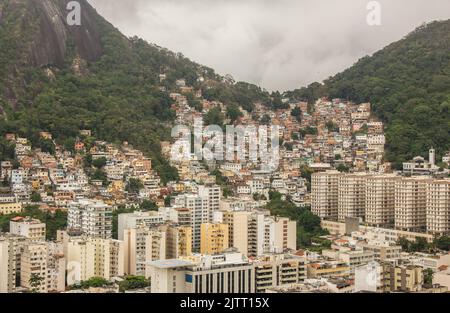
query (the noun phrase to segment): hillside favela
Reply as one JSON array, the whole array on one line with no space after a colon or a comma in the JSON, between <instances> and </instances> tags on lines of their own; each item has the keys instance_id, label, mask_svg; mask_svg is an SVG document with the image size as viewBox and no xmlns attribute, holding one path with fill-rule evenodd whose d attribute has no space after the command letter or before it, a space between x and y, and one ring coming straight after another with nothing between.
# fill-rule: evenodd
<instances>
[{"instance_id":1,"label":"hillside favela","mask_svg":"<svg viewBox=\"0 0 450 313\"><path fill-rule=\"evenodd\" d=\"M129 17L111 13L126 7L99 0L0 0L0 293L57 293L234 294L365 293L449 293L450 283L450 15L448 1L436 1L438 15L410 25L393 37L354 54L347 65L319 73L302 73L291 89L287 79L281 82L277 75L249 83L245 82L246 56L219 60L237 72L240 80L190 60L199 59L214 65L214 60L195 53L218 55L216 50L230 47L190 49L188 57L153 43L151 30L135 35L141 22L124 20L154 16L142 13ZM389 9L386 1L358 1L362 9L354 13L362 28L358 31L377 32L370 23L370 14ZM328 54L287 52L291 56L318 59ZM176 0L168 8L175 19L184 20ZM318 46L328 44L313 29L308 30ZM147 7L138 1L126 0L132 8ZM327 49L341 49L334 40ZM201 20L208 38L208 21ZM269 64L269 59L257 65L259 69ZM159 1L150 1L158 13ZM301 42L289 49L304 49ZM190 18L186 17L184 28L189 28ZM248 6L264 5L245 1Z\"/></svg>"}]
</instances>

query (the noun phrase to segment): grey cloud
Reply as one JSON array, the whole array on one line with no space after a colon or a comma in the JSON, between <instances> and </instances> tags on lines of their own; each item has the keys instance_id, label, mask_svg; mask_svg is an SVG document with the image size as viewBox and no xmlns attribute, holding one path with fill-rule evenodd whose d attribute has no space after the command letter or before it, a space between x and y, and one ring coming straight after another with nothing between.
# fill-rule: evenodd
<instances>
[{"instance_id":1,"label":"grey cloud","mask_svg":"<svg viewBox=\"0 0 450 313\"><path fill-rule=\"evenodd\" d=\"M320 81L350 66L360 58L376 51L390 43L400 39L422 23L438 19L450 19L450 1L446 0L380 0L382 7L382 27L369 27L366 22L368 0L88 0L92 5L106 18L128 36L137 35L149 41L183 54L192 59L215 69L221 74L231 74L235 79L247 81L258 84L268 89L286 90L300 87L315 81Z\"/></svg>"}]
</instances>

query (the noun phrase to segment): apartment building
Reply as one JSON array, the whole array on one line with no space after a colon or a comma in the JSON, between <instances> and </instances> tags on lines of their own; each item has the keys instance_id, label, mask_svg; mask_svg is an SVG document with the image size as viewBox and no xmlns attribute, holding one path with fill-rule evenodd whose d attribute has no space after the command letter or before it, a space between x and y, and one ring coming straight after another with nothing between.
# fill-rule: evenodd
<instances>
[{"instance_id":1,"label":"apartment building","mask_svg":"<svg viewBox=\"0 0 450 313\"><path fill-rule=\"evenodd\" d=\"M201 243L200 254L220 254L229 247L229 230L227 224L223 224L203 223L201 226Z\"/></svg>"},{"instance_id":2,"label":"apartment building","mask_svg":"<svg viewBox=\"0 0 450 313\"><path fill-rule=\"evenodd\" d=\"M151 288L152 293L255 293L254 274L254 267L243 254L235 252L230 252L218 255L199 255L188 258L147 262L146 277L150 277L152 283Z\"/></svg>"},{"instance_id":3,"label":"apartment building","mask_svg":"<svg viewBox=\"0 0 450 313\"><path fill-rule=\"evenodd\" d=\"M352 174L340 175L338 179L338 221L344 221L348 217L360 218L364 220L365 218L366 192L366 181L367 175L363 173L363 174L358 173L356 174Z\"/></svg>"},{"instance_id":4,"label":"apartment building","mask_svg":"<svg viewBox=\"0 0 450 313\"><path fill-rule=\"evenodd\" d=\"M421 231L426 229L426 216L427 194L427 185L431 180L423 177L412 177L410 178L404 178L395 182L395 227L398 229L410 231Z\"/></svg>"},{"instance_id":5,"label":"apartment building","mask_svg":"<svg viewBox=\"0 0 450 313\"><path fill-rule=\"evenodd\" d=\"M450 180L432 180L427 185L426 208L426 223L427 231L434 234L439 235L444 235L450 233Z\"/></svg>"},{"instance_id":6,"label":"apartment building","mask_svg":"<svg viewBox=\"0 0 450 313\"><path fill-rule=\"evenodd\" d=\"M164 224L166 225L154 226L150 228L140 224L136 228L124 229L124 272L128 274L141 276L145 275L145 262L149 261L171 259L191 255L192 251L192 232L190 227Z\"/></svg>"},{"instance_id":7,"label":"apartment building","mask_svg":"<svg viewBox=\"0 0 450 313\"><path fill-rule=\"evenodd\" d=\"M47 270L47 258L48 252L46 243L30 243L27 245L25 245L24 250L21 255L21 261L20 284L22 287L42 293L48 293Z\"/></svg>"},{"instance_id":8,"label":"apartment building","mask_svg":"<svg viewBox=\"0 0 450 313\"><path fill-rule=\"evenodd\" d=\"M400 179L398 176L390 175L372 175L366 177L365 198L365 220L369 225L378 226L394 225L395 211L395 182Z\"/></svg>"},{"instance_id":9,"label":"apartment building","mask_svg":"<svg viewBox=\"0 0 450 313\"><path fill-rule=\"evenodd\" d=\"M2 234L0 237L0 293L11 293L16 291L19 286L17 283L17 277L20 277L21 265L21 255L24 248L27 243L28 245L29 239L25 238L25 237L8 234Z\"/></svg>"},{"instance_id":10,"label":"apartment building","mask_svg":"<svg viewBox=\"0 0 450 313\"><path fill-rule=\"evenodd\" d=\"M391 259L396 259L400 257L402 250L401 246L391 245L385 243L377 242L358 242L355 247L361 248L365 251L372 251L374 255L374 260L379 262Z\"/></svg>"},{"instance_id":11,"label":"apartment building","mask_svg":"<svg viewBox=\"0 0 450 313\"><path fill-rule=\"evenodd\" d=\"M205 223L209 223L210 219L209 205L209 201L207 196L201 196L193 194L185 194L177 196L174 200L174 204L178 206L188 208L191 212L192 243L192 252L200 252L201 234L201 224Z\"/></svg>"},{"instance_id":12,"label":"apartment building","mask_svg":"<svg viewBox=\"0 0 450 313\"><path fill-rule=\"evenodd\" d=\"M166 242L166 258L169 259L177 259L175 258L190 256L192 253L192 228L189 226L172 226L167 228L166 233L167 237Z\"/></svg>"},{"instance_id":13,"label":"apartment building","mask_svg":"<svg viewBox=\"0 0 450 313\"><path fill-rule=\"evenodd\" d=\"M0 293L8 293L15 292L22 288L44 293L48 292L65 290L65 277L66 273L65 258L61 244L48 242L36 242L22 236L7 234L0 237Z\"/></svg>"},{"instance_id":14,"label":"apartment building","mask_svg":"<svg viewBox=\"0 0 450 313\"><path fill-rule=\"evenodd\" d=\"M57 240L63 244L64 253L67 258L67 284L72 285L89 279L93 277L101 277L108 280L117 276L123 276L124 272L124 244L122 241L110 239L96 238L83 236L73 237L65 231L58 231Z\"/></svg>"},{"instance_id":15,"label":"apartment building","mask_svg":"<svg viewBox=\"0 0 450 313\"><path fill-rule=\"evenodd\" d=\"M306 266L304 258L287 254L273 254L269 255L266 255L259 257L252 262L255 270L255 293L265 292L268 288L279 287L286 287L303 282L307 276Z\"/></svg>"},{"instance_id":16,"label":"apartment building","mask_svg":"<svg viewBox=\"0 0 450 313\"><path fill-rule=\"evenodd\" d=\"M22 204L18 202L14 201L15 202L0 202L0 215L5 215L22 212Z\"/></svg>"},{"instance_id":17,"label":"apartment building","mask_svg":"<svg viewBox=\"0 0 450 313\"><path fill-rule=\"evenodd\" d=\"M234 211L228 210L222 212L222 222L228 225L229 235L229 241L228 246L236 248L240 252L247 253L249 249L249 242L248 238L249 236L249 232L248 228L251 217L252 212L242 211Z\"/></svg>"},{"instance_id":18,"label":"apartment building","mask_svg":"<svg viewBox=\"0 0 450 313\"><path fill-rule=\"evenodd\" d=\"M423 272L423 268L419 266L411 265L394 265L385 263L381 265L382 270L381 274L382 282L381 290L384 292L418 292L422 290L422 286L424 281Z\"/></svg>"},{"instance_id":19,"label":"apartment building","mask_svg":"<svg viewBox=\"0 0 450 313\"><path fill-rule=\"evenodd\" d=\"M141 226L148 228L151 228L155 226L160 225L164 223L164 219L163 215L159 214L158 212L152 211L145 212L141 211L136 211L132 213L127 213L119 214L118 219L118 240L124 240L124 229L132 229Z\"/></svg>"},{"instance_id":20,"label":"apartment building","mask_svg":"<svg viewBox=\"0 0 450 313\"><path fill-rule=\"evenodd\" d=\"M212 222L213 213L219 210L220 208L221 194L221 190L220 186L213 184L209 184L211 185L200 185L198 188L198 194L200 197L207 198L208 200L208 204L209 218L208 222Z\"/></svg>"},{"instance_id":21,"label":"apartment building","mask_svg":"<svg viewBox=\"0 0 450 313\"><path fill-rule=\"evenodd\" d=\"M191 210L187 208L177 207L162 207L158 209L159 214L164 217L163 218L164 220L173 222L175 224L182 226L191 226L192 220L192 214Z\"/></svg>"},{"instance_id":22,"label":"apartment building","mask_svg":"<svg viewBox=\"0 0 450 313\"><path fill-rule=\"evenodd\" d=\"M166 260L166 233L165 229L161 228L151 229L146 237L146 260L151 261L162 260Z\"/></svg>"},{"instance_id":23,"label":"apartment building","mask_svg":"<svg viewBox=\"0 0 450 313\"><path fill-rule=\"evenodd\" d=\"M295 221L291 221L287 218L272 216L266 211L255 211L251 212L243 211L223 211L223 215L222 219L223 223L228 225L229 231L229 246L235 248L240 252L250 256L260 256L269 253L281 253L287 250L296 250L296 228L297 226Z\"/></svg>"},{"instance_id":24,"label":"apartment building","mask_svg":"<svg viewBox=\"0 0 450 313\"><path fill-rule=\"evenodd\" d=\"M321 218L326 219L338 220L338 183L341 173L337 171L327 171L312 174L311 181L312 179L311 194L311 208L312 212Z\"/></svg>"},{"instance_id":25,"label":"apartment building","mask_svg":"<svg viewBox=\"0 0 450 313\"><path fill-rule=\"evenodd\" d=\"M142 226L137 227L124 230L123 238L124 246L124 272L125 274L141 276L145 273L146 250L147 244L147 237L150 231L149 228Z\"/></svg>"},{"instance_id":26,"label":"apartment building","mask_svg":"<svg viewBox=\"0 0 450 313\"><path fill-rule=\"evenodd\" d=\"M36 242L45 241L46 235L46 224L41 222L40 220L27 217L16 217L10 220L10 233L14 235L24 236L32 241Z\"/></svg>"},{"instance_id":27,"label":"apartment building","mask_svg":"<svg viewBox=\"0 0 450 313\"><path fill-rule=\"evenodd\" d=\"M266 238L270 238L269 243L266 247L270 253L281 253L287 250L297 250L296 232L297 226L296 221L292 221L288 218L282 217L268 217L265 221L269 220L269 230L270 232L268 236L266 230Z\"/></svg>"},{"instance_id":28,"label":"apartment building","mask_svg":"<svg viewBox=\"0 0 450 313\"><path fill-rule=\"evenodd\" d=\"M83 199L70 203L68 211L68 229L79 230L84 234L91 237L96 237L106 239L112 238L112 208L101 201L95 201L84 199Z\"/></svg>"},{"instance_id":29,"label":"apartment building","mask_svg":"<svg viewBox=\"0 0 450 313\"><path fill-rule=\"evenodd\" d=\"M311 260L307 265L307 279L314 278L312 279L321 278L336 277L345 276L350 273L350 267L346 262L338 260Z\"/></svg>"},{"instance_id":30,"label":"apartment building","mask_svg":"<svg viewBox=\"0 0 450 313\"><path fill-rule=\"evenodd\" d=\"M355 250L345 249L341 250L343 251L329 250L323 250L322 253L324 257L327 257L335 260L339 260L345 262L350 268L350 272L354 272L355 268L359 266L364 265L370 262L374 261L374 251L365 251L362 249Z\"/></svg>"}]
</instances>

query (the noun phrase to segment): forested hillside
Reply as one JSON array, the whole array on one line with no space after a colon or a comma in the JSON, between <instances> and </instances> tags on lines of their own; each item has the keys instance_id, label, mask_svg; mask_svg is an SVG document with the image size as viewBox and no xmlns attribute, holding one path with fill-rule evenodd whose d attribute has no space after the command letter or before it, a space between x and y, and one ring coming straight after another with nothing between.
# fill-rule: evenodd
<instances>
[{"instance_id":1,"label":"forested hillside","mask_svg":"<svg viewBox=\"0 0 450 313\"><path fill-rule=\"evenodd\" d=\"M176 90L175 81L183 78L188 86L204 90L206 99L220 100L227 104L238 104L251 111L254 98L267 99L269 94L252 84L228 82L211 69L192 62L183 56L136 38L127 38L105 20L84 0L80 1L82 8L82 26L68 26L65 21L67 0L0 0L0 133L14 132L31 139L34 146L39 146L38 131L50 131L58 142L70 147L81 129L91 129L96 138L113 142L127 141L151 155L157 170L162 174L172 173L165 159L161 159L159 142L169 137L170 123L175 116L170 107L172 103L169 92ZM1 157L6 158L12 149L2 140L0 146ZM161 83L159 74L165 74L166 79Z\"/></svg>"},{"instance_id":2,"label":"forested hillside","mask_svg":"<svg viewBox=\"0 0 450 313\"><path fill-rule=\"evenodd\" d=\"M353 66L345 71L327 80L322 84L316 83L304 88L288 93L290 96L313 101L321 96L335 97L349 99L358 102L372 102L375 114L387 124L387 159L393 162L398 166L402 162L420 154L425 156L429 148L433 146L438 150L439 157L450 148L450 20L427 24L420 27L401 40L392 44L371 56L364 57Z\"/></svg>"}]
</instances>

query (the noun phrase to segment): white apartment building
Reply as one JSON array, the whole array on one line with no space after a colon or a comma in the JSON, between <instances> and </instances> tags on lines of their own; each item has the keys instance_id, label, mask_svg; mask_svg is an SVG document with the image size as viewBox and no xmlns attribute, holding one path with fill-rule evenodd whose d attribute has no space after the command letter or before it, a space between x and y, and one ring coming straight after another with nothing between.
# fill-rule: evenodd
<instances>
[{"instance_id":1,"label":"white apartment building","mask_svg":"<svg viewBox=\"0 0 450 313\"><path fill-rule=\"evenodd\" d=\"M350 267L350 272L354 272L355 268L359 266L364 265L375 260L375 256L374 252L369 250L365 251L362 249L357 250L345 250L341 251L333 250L323 250L322 253L324 257L328 257L333 259L340 260L344 262Z\"/></svg>"},{"instance_id":2,"label":"white apartment building","mask_svg":"<svg viewBox=\"0 0 450 313\"><path fill-rule=\"evenodd\" d=\"M150 229L144 226L139 226L135 228L125 229L123 234L124 248L124 272L125 274L141 276L145 273L145 263L147 256L147 238L150 232Z\"/></svg>"},{"instance_id":3,"label":"white apartment building","mask_svg":"<svg viewBox=\"0 0 450 313\"><path fill-rule=\"evenodd\" d=\"M64 253L67 257L67 284L72 285L89 279L93 277L101 277L108 280L114 277L123 276L124 272L124 245L123 241L108 239L88 237L84 236L80 237L72 237L64 231L58 231L58 241L62 243L64 248Z\"/></svg>"},{"instance_id":4,"label":"white apartment building","mask_svg":"<svg viewBox=\"0 0 450 313\"><path fill-rule=\"evenodd\" d=\"M338 217L338 183L341 173L337 171L326 171L312 174L311 204L311 208L312 212L321 218L326 219L331 219L336 220Z\"/></svg>"},{"instance_id":5,"label":"white apartment building","mask_svg":"<svg viewBox=\"0 0 450 313\"><path fill-rule=\"evenodd\" d=\"M10 220L10 233L14 235L24 236L34 242L45 241L46 235L46 224L41 222L40 220L27 217L17 217Z\"/></svg>"},{"instance_id":6,"label":"white apartment building","mask_svg":"<svg viewBox=\"0 0 450 313\"><path fill-rule=\"evenodd\" d=\"M358 173L354 174L340 175L338 179L338 220L345 221L345 217L356 217L364 219L365 217L366 193L366 187L365 182L367 175L363 173L363 174Z\"/></svg>"},{"instance_id":7,"label":"white apartment building","mask_svg":"<svg viewBox=\"0 0 450 313\"><path fill-rule=\"evenodd\" d=\"M187 208L177 207L160 207L158 210L159 214L162 216L165 221L169 221L175 224L182 226L190 226L192 222L192 214L191 210Z\"/></svg>"},{"instance_id":8,"label":"white apartment building","mask_svg":"<svg viewBox=\"0 0 450 313\"><path fill-rule=\"evenodd\" d=\"M242 253L230 252L219 255L199 255L188 258L157 261L147 263L146 277L150 277L152 283L151 290L152 293L255 293L255 284L254 267Z\"/></svg>"},{"instance_id":9,"label":"white apartment building","mask_svg":"<svg viewBox=\"0 0 450 313\"><path fill-rule=\"evenodd\" d=\"M24 237L10 234L4 234L0 239L0 293L10 293L15 292L20 288L25 288L39 292L61 291L65 291L65 259L61 245L56 243L44 242L36 242ZM34 285L32 277L36 277L41 280Z\"/></svg>"},{"instance_id":10,"label":"white apartment building","mask_svg":"<svg viewBox=\"0 0 450 313\"><path fill-rule=\"evenodd\" d=\"M426 208L426 223L427 231L439 235L444 235L450 233L450 180L432 180L427 185Z\"/></svg>"},{"instance_id":11,"label":"white apartment building","mask_svg":"<svg viewBox=\"0 0 450 313\"><path fill-rule=\"evenodd\" d=\"M285 218L270 216L268 212L225 211L223 214L223 223L228 224L229 234L229 246L235 248L240 252L250 256L258 256L270 253L281 253L287 250L296 250L296 222Z\"/></svg>"},{"instance_id":12,"label":"white apartment building","mask_svg":"<svg viewBox=\"0 0 450 313\"><path fill-rule=\"evenodd\" d=\"M372 251L374 254L374 260L379 262L391 259L396 259L400 258L402 250L401 246L391 245L387 243L379 241L374 241L370 242L358 242L355 246L364 250L362 251Z\"/></svg>"},{"instance_id":13,"label":"white apartment building","mask_svg":"<svg viewBox=\"0 0 450 313\"><path fill-rule=\"evenodd\" d=\"M200 185L198 188L198 193L200 197L206 198L208 199L209 221L207 222L212 222L212 217L214 212L218 211L220 208L221 194L221 190L220 186L216 185Z\"/></svg>"},{"instance_id":14,"label":"white apartment building","mask_svg":"<svg viewBox=\"0 0 450 313\"><path fill-rule=\"evenodd\" d=\"M7 234L3 234L0 238L0 293L11 293L16 291L19 286L16 282L18 277L20 277L20 264L21 266L20 257L25 245L30 241L25 237Z\"/></svg>"},{"instance_id":15,"label":"white apartment building","mask_svg":"<svg viewBox=\"0 0 450 313\"><path fill-rule=\"evenodd\" d=\"M200 252L201 234L201 224L207 223L212 220L212 216L210 217L208 197L204 196L200 196L193 194L185 194L175 197L175 205L187 208L191 211L192 217L191 223L192 233L192 248L193 252Z\"/></svg>"},{"instance_id":16,"label":"white apartment building","mask_svg":"<svg viewBox=\"0 0 450 313\"><path fill-rule=\"evenodd\" d=\"M112 238L112 208L101 201L95 201L84 199L83 199L70 203L68 211L68 229L79 230L84 234L91 237L96 237L106 239Z\"/></svg>"},{"instance_id":17,"label":"white apartment building","mask_svg":"<svg viewBox=\"0 0 450 313\"><path fill-rule=\"evenodd\" d=\"M161 225L150 228L143 226L138 226L135 228L124 230L124 270L126 274L136 275L141 276L145 276L145 262L152 261L170 259L191 255L192 249L192 232L190 227L185 226Z\"/></svg>"},{"instance_id":18,"label":"white apartment building","mask_svg":"<svg viewBox=\"0 0 450 313\"><path fill-rule=\"evenodd\" d=\"M266 289L274 287L288 287L303 282L306 278L306 268L304 258L286 254L268 254L251 261L243 254L231 250L222 254L216 255L196 255L186 258L148 262L146 276L152 280L152 293L246 293L265 292Z\"/></svg>"},{"instance_id":19,"label":"white apartment building","mask_svg":"<svg viewBox=\"0 0 450 313\"><path fill-rule=\"evenodd\" d=\"M396 181L395 186L395 227L398 229L410 231L416 231L425 230L426 226L427 184L430 180L423 177L412 177L410 178L405 178Z\"/></svg>"},{"instance_id":20,"label":"white apartment building","mask_svg":"<svg viewBox=\"0 0 450 313\"><path fill-rule=\"evenodd\" d=\"M395 209L395 181L400 179L400 177L392 175L374 175L372 176L367 176L366 180L365 195L366 196L365 203L365 208L366 212L365 216L365 220L368 224L376 226L390 225L394 225Z\"/></svg>"},{"instance_id":21,"label":"white apartment building","mask_svg":"<svg viewBox=\"0 0 450 313\"><path fill-rule=\"evenodd\" d=\"M118 219L118 240L124 240L124 229L130 229L135 228L139 226L143 226L149 228L162 224L165 221L164 214L160 214L159 212L151 211L146 212L140 211L136 211L132 213L127 213L119 214Z\"/></svg>"}]
</instances>

